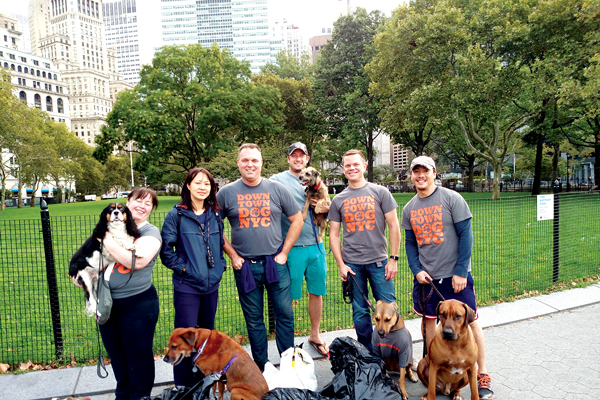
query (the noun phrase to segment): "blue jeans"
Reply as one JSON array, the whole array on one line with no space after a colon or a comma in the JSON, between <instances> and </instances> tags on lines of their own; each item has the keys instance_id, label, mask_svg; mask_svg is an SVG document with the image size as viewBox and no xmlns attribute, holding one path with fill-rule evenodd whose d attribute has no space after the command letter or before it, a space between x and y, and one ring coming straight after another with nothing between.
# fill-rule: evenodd
<instances>
[{"instance_id":1,"label":"blue jeans","mask_svg":"<svg viewBox=\"0 0 600 400\"><path fill-rule=\"evenodd\" d=\"M369 283L373 295L376 301L381 300L388 302L395 302L396 300L393 280L385 280L385 269L388 259L374 263L366 264L361 265L346 263L356 274L354 277L361 291L368 297L367 281ZM367 303L356 286L354 280L348 277L352 290L352 297L353 319L358 341L371 350L372 322L370 311Z\"/></svg>"},{"instance_id":2,"label":"blue jeans","mask_svg":"<svg viewBox=\"0 0 600 400\"><path fill-rule=\"evenodd\" d=\"M266 288L269 297L272 301L276 325L276 344L280 354L294 345L294 320L290 288L291 284L290 274L287 265L276 264L280 278L279 282L269 284L266 282L264 261L249 262L256 285L256 289L245 295L239 290L240 272L235 269L235 277L241 305L245 318L253 359L263 372L264 364L269 361L268 356L268 347L267 334L264 319L264 289Z\"/></svg>"}]
</instances>

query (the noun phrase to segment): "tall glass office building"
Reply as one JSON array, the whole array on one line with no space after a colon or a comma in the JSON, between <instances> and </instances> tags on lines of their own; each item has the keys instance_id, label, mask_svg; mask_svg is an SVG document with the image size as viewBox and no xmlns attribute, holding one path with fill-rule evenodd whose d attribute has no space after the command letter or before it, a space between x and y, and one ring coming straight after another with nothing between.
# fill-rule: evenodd
<instances>
[{"instance_id":1,"label":"tall glass office building","mask_svg":"<svg viewBox=\"0 0 600 400\"><path fill-rule=\"evenodd\" d=\"M249 61L253 72L258 72L260 67L273 60L273 56L281 46L279 42L272 42L269 33L269 12L267 0L160 0L160 20L162 33L161 38L162 42L159 46L171 44L190 44L199 43L206 47L210 46L216 41L220 48L229 48L235 57Z\"/></svg>"},{"instance_id":2,"label":"tall glass office building","mask_svg":"<svg viewBox=\"0 0 600 400\"><path fill-rule=\"evenodd\" d=\"M117 57L117 70L123 75L123 79L127 82L134 85L139 82L140 62L139 34L138 29L138 16L136 0L106 0L102 3L103 17L105 28L105 42L107 47L115 50Z\"/></svg>"}]
</instances>

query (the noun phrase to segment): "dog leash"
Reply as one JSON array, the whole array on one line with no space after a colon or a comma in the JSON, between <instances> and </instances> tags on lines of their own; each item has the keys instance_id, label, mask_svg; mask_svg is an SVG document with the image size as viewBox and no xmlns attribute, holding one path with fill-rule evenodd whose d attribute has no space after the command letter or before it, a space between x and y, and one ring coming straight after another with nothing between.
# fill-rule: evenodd
<instances>
[{"instance_id":1,"label":"dog leash","mask_svg":"<svg viewBox=\"0 0 600 400\"><path fill-rule=\"evenodd\" d=\"M354 284L358 289L363 298L366 302L371 311L375 312L375 308L374 307L371 303L366 295L362 290L358 284L355 277L351 274L349 273L348 272L347 277L349 277L353 280ZM345 282L348 283L347 288L348 289L344 288L344 301L349 304L352 302L353 295L352 292L352 288L349 284L348 280ZM346 293L348 293L347 297L348 296L350 300L350 302L346 301Z\"/></svg>"},{"instance_id":2,"label":"dog leash","mask_svg":"<svg viewBox=\"0 0 600 400\"><path fill-rule=\"evenodd\" d=\"M331 253L331 247L329 251L330 252L325 253L320 249L316 227L314 223L312 207L308 207L309 215L316 243L318 248L321 253L327 255ZM323 241L323 246L325 250L325 245Z\"/></svg>"}]
</instances>

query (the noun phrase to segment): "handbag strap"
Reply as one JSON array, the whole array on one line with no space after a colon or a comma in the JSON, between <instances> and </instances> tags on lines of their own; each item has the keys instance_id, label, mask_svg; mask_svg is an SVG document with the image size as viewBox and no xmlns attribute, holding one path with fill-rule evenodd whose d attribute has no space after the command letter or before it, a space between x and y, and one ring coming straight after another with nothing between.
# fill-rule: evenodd
<instances>
[{"instance_id":1,"label":"handbag strap","mask_svg":"<svg viewBox=\"0 0 600 400\"><path fill-rule=\"evenodd\" d=\"M106 368L104 359L102 354L101 345L100 333L98 320L96 318L96 326L98 346L99 351L98 358L97 371L97 375L102 379L107 378L109 374ZM107 285L104 277L105 269L103 265L103 258L100 254L99 260L99 285L102 284L107 290L111 290L110 288L110 284ZM130 272L128 280L124 283L113 289L117 289L125 286L130 280L133 274L135 267L135 249L132 252L132 263ZM103 245L103 238L100 243L100 253L102 255Z\"/></svg>"}]
</instances>

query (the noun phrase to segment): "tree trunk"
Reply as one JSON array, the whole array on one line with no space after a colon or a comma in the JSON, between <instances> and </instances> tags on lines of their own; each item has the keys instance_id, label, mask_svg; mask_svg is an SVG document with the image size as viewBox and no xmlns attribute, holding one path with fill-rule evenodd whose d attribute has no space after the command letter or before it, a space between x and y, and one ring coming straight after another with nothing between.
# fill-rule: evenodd
<instances>
[{"instance_id":1,"label":"tree trunk","mask_svg":"<svg viewBox=\"0 0 600 400\"><path fill-rule=\"evenodd\" d=\"M495 162L492 166L492 167L494 171L493 183L492 192L492 200L499 200L500 198L500 183L502 175L502 163L500 162Z\"/></svg>"},{"instance_id":2,"label":"tree trunk","mask_svg":"<svg viewBox=\"0 0 600 400\"><path fill-rule=\"evenodd\" d=\"M536 157L535 162L534 177L532 191L532 195L540 195L541 178L541 174L543 151L543 146L544 138L542 135L538 135L536 147Z\"/></svg>"},{"instance_id":3,"label":"tree trunk","mask_svg":"<svg viewBox=\"0 0 600 400\"><path fill-rule=\"evenodd\" d=\"M475 156L471 155L467 157L468 165L468 181L467 188L468 192L474 192L474 172Z\"/></svg>"}]
</instances>

